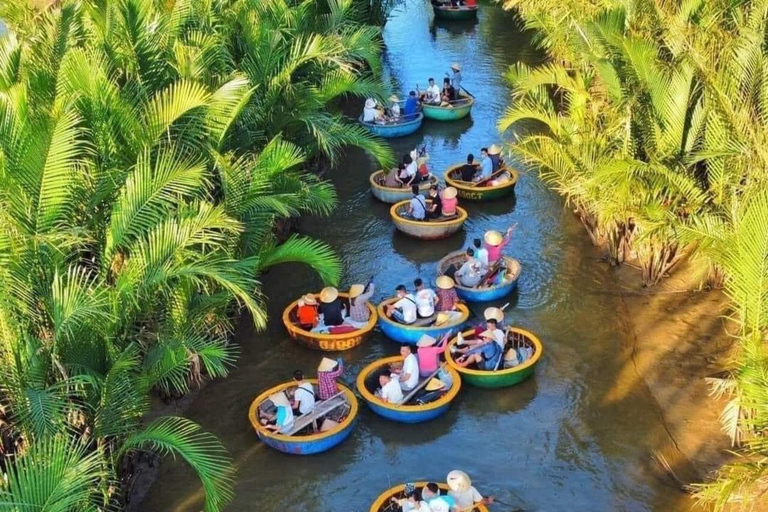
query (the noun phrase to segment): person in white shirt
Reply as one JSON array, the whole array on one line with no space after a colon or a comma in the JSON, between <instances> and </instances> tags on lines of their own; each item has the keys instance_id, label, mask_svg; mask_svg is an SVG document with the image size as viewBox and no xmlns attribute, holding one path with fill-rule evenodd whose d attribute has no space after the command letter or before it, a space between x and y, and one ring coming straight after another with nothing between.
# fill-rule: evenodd
<instances>
[{"instance_id":1,"label":"person in white shirt","mask_svg":"<svg viewBox=\"0 0 768 512\"><path fill-rule=\"evenodd\" d=\"M399 118L401 114L399 101L399 97L393 94L389 99L391 103L389 110L390 116L394 122Z\"/></svg>"},{"instance_id":2,"label":"person in white shirt","mask_svg":"<svg viewBox=\"0 0 768 512\"><path fill-rule=\"evenodd\" d=\"M435 104L439 105L441 102L441 92L439 87L435 83L434 78L429 78L428 82L429 85L423 97L423 102L431 104Z\"/></svg>"},{"instance_id":3,"label":"person in white shirt","mask_svg":"<svg viewBox=\"0 0 768 512\"><path fill-rule=\"evenodd\" d=\"M380 397L384 402L397 404L404 398L400 384L397 380L392 378L392 374L387 369L379 378L379 383L381 387Z\"/></svg>"},{"instance_id":4,"label":"person in white shirt","mask_svg":"<svg viewBox=\"0 0 768 512\"><path fill-rule=\"evenodd\" d=\"M294 399L291 407L298 410L299 415L309 414L314 409L315 403L315 396L314 389L311 383L305 380L302 372L298 370L294 372L293 377L297 384L297 387L294 393Z\"/></svg>"},{"instance_id":5,"label":"person in white shirt","mask_svg":"<svg viewBox=\"0 0 768 512\"><path fill-rule=\"evenodd\" d=\"M363 114L363 122L369 123L373 123L379 117L380 113L376 106L376 101L372 98L368 98L365 103Z\"/></svg>"},{"instance_id":6,"label":"person in white shirt","mask_svg":"<svg viewBox=\"0 0 768 512\"><path fill-rule=\"evenodd\" d=\"M407 324L411 324L415 322L417 318L417 307L415 299L411 294L408 294L404 285L399 285L396 290L398 300L394 304L390 304L385 307L385 314L400 323Z\"/></svg>"},{"instance_id":7,"label":"person in white shirt","mask_svg":"<svg viewBox=\"0 0 768 512\"><path fill-rule=\"evenodd\" d=\"M433 289L425 288L422 279L418 278L414 281L415 289L416 287L415 298L417 308L418 316L422 318L429 318L435 313L435 307L439 301L439 299Z\"/></svg>"},{"instance_id":8,"label":"person in white shirt","mask_svg":"<svg viewBox=\"0 0 768 512\"><path fill-rule=\"evenodd\" d=\"M401 344L400 355L404 358L402 370L399 379L400 384L403 391L409 391L413 389L417 386L419 378L419 373L418 360L416 356L412 351L412 347L408 344Z\"/></svg>"},{"instance_id":9,"label":"person in white shirt","mask_svg":"<svg viewBox=\"0 0 768 512\"><path fill-rule=\"evenodd\" d=\"M460 510L470 510L471 507L481 504L486 505L492 504L494 501L493 497L484 498L471 483L469 476L464 471L454 470L447 474L447 482L449 489L448 496L452 497L455 503L454 506Z\"/></svg>"},{"instance_id":10,"label":"person in white shirt","mask_svg":"<svg viewBox=\"0 0 768 512\"><path fill-rule=\"evenodd\" d=\"M477 365L478 369L486 371L493 371L497 369L501 360L506 343L506 333L497 327L498 322L495 318L491 318L486 321L487 329L480 334L479 339L471 340L466 340L466 347L462 349L458 349L457 353L463 354L456 360L456 364L461 367L466 367L473 363Z\"/></svg>"},{"instance_id":11,"label":"person in white shirt","mask_svg":"<svg viewBox=\"0 0 768 512\"><path fill-rule=\"evenodd\" d=\"M476 237L473 242L475 249L474 248L475 254L475 258L479 260L487 268L489 264L488 255L488 251L483 247L482 240Z\"/></svg>"}]
</instances>

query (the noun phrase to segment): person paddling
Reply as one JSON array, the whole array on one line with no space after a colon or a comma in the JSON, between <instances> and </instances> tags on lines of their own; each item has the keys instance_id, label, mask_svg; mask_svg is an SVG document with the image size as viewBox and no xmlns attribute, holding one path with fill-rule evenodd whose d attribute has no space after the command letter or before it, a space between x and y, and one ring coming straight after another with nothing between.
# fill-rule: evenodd
<instances>
[{"instance_id":1,"label":"person paddling","mask_svg":"<svg viewBox=\"0 0 768 512\"><path fill-rule=\"evenodd\" d=\"M489 505L495 502L493 497L483 497L471 483L469 476L464 471L454 470L447 474L447 484L449 488L448 496L452 497L458 510L468 511L473 507L480 505Z\"/></svg>"},{"instance_id":2,"label":"person paddling","mask_svg":"<svg viewBox=\"0 0 768 512\"><path fill-rule=\"evenodd\" d=\"M338 296L338 290L333 287L325 287L320 294L320 301L319 312L323 317L323 323L327 326L337 326L344 323L344 317L345 309L341 300Z\"/></svg>"},{"instance_id":3,"label":"person paddling","mask_svg":"<svg viewBox=\"0 0 768 512\"><path fill-rule=\"evenodd\" d=\"M344 372L342 357L334 361L324 356L317 369L318 381L318 398L321 400L328 400L339 392L336 381Z\"/></svg>"},{"instance_id":4,"label":"person paddling","mask_svg":"<svg viewBox=\"0 0 768 512\"><path fill-rule=\"evenodd\" d=\"M492 230L488 231L484 234L485 248L488 254L488 264L492 265L501 259L503 250L509 242L512 234L517 225L516 223L508 228L504 236L500 233Z\"/></svg>"}]
</instances>

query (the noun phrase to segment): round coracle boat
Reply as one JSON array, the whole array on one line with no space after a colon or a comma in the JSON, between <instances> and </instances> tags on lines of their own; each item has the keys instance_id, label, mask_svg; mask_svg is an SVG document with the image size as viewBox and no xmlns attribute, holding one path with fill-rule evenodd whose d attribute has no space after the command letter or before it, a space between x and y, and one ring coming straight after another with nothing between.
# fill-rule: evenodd
<instances>
[{"instance_id":1,"label":"round coracle boat","mask_svg":"<svg viewBox=\"0 0 768 512\"><path fill-rule=\"evenodd\" d=\"M285 393L289 388L296 387L296 381L290 381L266 390L254 399L249 410L249 419L260 440L272 448L285 453L299 455L309 455L324 452L343 442L353 431L359 410L358 401L350 388L337 383L339 393L324 401L317 401L314 410L310 413L297 417L292 428L284 433L273 432L259 422L259 408L268 399L276 403L280 400L287 400ZM329 430L316 432L314 427L321 427ZM317 380L308 379L316 388Z\"/></svg>"},{"instance_id":2,"label":"round coracle boat","mask_svg":"<svg viewBox=\"0 0 768 512\"><path fill-rule=\"evenodd\" d=\"M393 138L402 137L415 133L421 126L425 115L420 112L411 120L405 120L401 122L389 123L377 123L363 122L361 115L358 121L372 133L383 138Z\"/></svg>"},{"instance_id":3,"label":"round coracle boat","mask_svg":"<svg viewBox=\"0 0 768 512\"><path fill-rule=\"evenodd\" d=\"M456 187L458 193L458 197L469 200L478 201L489 201L499 199L510 195L514 193L515 186L519 177L519 173L514 169L503 166L488 180L477 183L469 182L461 180L459 170L466 164L457 164L449 168L444 174L444 178L448 186ZM488 181L495 181L494 177L508 175L508 180L493 186L488 185ZM474 165L479 168L479 163Z\"/></svg>"},{"instance_id":4,"label":"round coracle boat","mask_svg":"<svg viewBox=\"0 0 768 512\"><path fill-rule=\"evenodd\" d=\"M440 321L440 313L436 313L431 319L435 321L425 324L430 319L418 319L422 325L408 324L402 324L386 316L384 307L400 299L390 298L380 303L377 308L379 326L386 336L397 342L415 345L422 336L426 334L438 340L448 332L460 330L468 319L470 313L468 307L463 304L457 304L457 310L455 315L447 315L446 321Z\"/></svg>"},{"instance_id":5,"label":"round coracle boat","mask_svg":"<svg viewBox=\"0 0 768 512\"><path fill-rule=\"evenodd\" d=\"M377 320L376 308L371 303L367 303L370 314L369 320L362 328L351 330L347 332L333 334L329 333L307 331L298 325L296 321L296 311L298 307L298 300L288 305L283 312L282 320L290 336L301 344L314 350L331 351L341 351L350 349L360 345L375 327ZM338 297L348 302L348 293L339 293ZM319 299L319 294L314 294L315 299Z\"/></svg>"},{"instance_id":6,"label":"round coracle boat","mask_svg":"<svg viewBox=\"0 0 768 512\"><path fill-rule=\"evenodd\" d=\"M421 403L419 394L433 378L431 377L421 378L414 392L405 393L404 399L407 403L395 404L386 402L374 394L379 385L378 380L380 372L394 363L402 363L403 359L401 356L393 356L377 360L362 369L357 378L356 383L358 392L374 413L393 421L404 423L419 423L434 419L444 414L449 409L450 404L457 395L461 387L461 379L458 372L446 364L441 367L448 374L450 382L444 382L447 390L435 400L425 403Z\"/></svg>"},{"instance_id":7,"label":"round coracle boat","mask_svg":"<svg viewBox=\"0 0 768 512\"><path fill-rule=\"evenodd\" d=\"M461 93L458 100L452 102L446 106L422 104L422 111L425 118L439 121L452 121L461 119L467 116L470 112L475 102L475 98L467 93Z\"/></svg>"},{"instance_id":8,"label":"round coracle boat","mask_svg":"<svg viewBox=\"0 0 768 512\"><path fill-rule=\"evenodd\" d=\"M498 370L490 371L468 368L462 368L457 365L451 351L457 342L457 338L450 340L445 349L445 358L449 365L461 374L463 380L474 386L486 388L499 388L512 386L518 384L532 375L535 367L540 360L543 352L543 345L535 335L528 331L517 328L511 328L507 336L507 342L505 353L511 348L516 348L520 346L534 349L530 358L518 365L508 368L501 366ZM474 331L464 331L464 338L473 336Z\"/></svg>"},{"instance_id":9,"label":"round coracle boat","mask_svg":"<svg viewBox=\"0 0 768 512\"><path fill-rule=\"evenodd\" d=\"M406 484L402 484L393 487L387 490L380 495L372 505L369 512L393 512L392 509L398 509L392 506L391 498L401 499L405 497L404 493ZM489 512L488 506L480 503L469 509L462 509L462 512ZM412 484L418 489L424 488L429 482L427 481L417 481ZM449 488L445 483L437 483L443 494L446 494Z\"/></svg>"},{"instance_id":10,"label":"round coracle boat","mask_svg":"<svg viewBox=\"0 0 768 512\"><path fill-rule=\"evenodd\" d=\"M467 20L475 18L477 15L478 9L478 5L470 6L464 6L454 7L449 4L445 5L439 5L433 4L434 16L439 19L450 20Z\"/></svg>"},{"instance_id":11,"label":"round coracle boat","mask_svg":"<svg viewBox=\"0 0 768 512\"><path fill-rule=\"evenodd\" d=\"M503 256L504 264L504 278L501 283L476 287L467 287L460 284L454 277L453 273L463 264L466 255L464 251L455 251L450 253L439 261L437 266L439 275L447 275L454 279L456 293L460 299L470 302L485 302L497 300L506 296L513 292L517 285L518 280L521 273L522 267L519 261L507 256Z\"/></svg>"},{"instance_id":12,"label":"round coracle boat","mask_svg":"<svg viewBox=\"0 0 768 512\"><path fill-rule=\"evenodd\" d=\"M409 204L408 199L394 204L390 209L390 215L397 229L407 235L416 238L427 240L439 239L449 237L461 229L468 216L467 211L461 207L457 207L457 215L449 217L442 217L438 219L426 220L414 220L402 216L402 213L406 212Z\"/></svg>"},{"instance_id":13,"label":"round coracle boat","mask_svg":"<svg viewBox=\"0 0 768 512\"><path fill-rule=\"evenodd\" d=\"M412 196L412 192L410 187L395 188L383 186L384 170L379 170L370 175L369 179L371 192L374 197L383 202L392 204L406 200L410 200ZM426 193L432 185L438 184L438 176L430 175L426 181L422 181L419 185L419 192Z\"/></svg>"}]
</instances>

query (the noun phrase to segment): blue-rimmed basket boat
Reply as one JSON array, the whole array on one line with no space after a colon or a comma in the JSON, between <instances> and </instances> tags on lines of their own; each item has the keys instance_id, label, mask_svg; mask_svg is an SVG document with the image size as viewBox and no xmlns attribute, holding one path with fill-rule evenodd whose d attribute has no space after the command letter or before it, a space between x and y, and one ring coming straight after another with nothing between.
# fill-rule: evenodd
<instances>
[{"instance_id":1,"label":"blue-rimmed basket boat","mask_svg":"<svg viewBox=\"0 0 768 512\"><path fill-rule=\"evenodd\" d=\"M457 338L452 339L446 346L445 357L449 366L459 372L464 380L473 386L487 388L501 388L515 385L523 381L531 376L543 353L543 346L540 340L531 332L517 328L511 328L507 337L508 342L524 343L533 347L534 352L530 359L521 364L511 368L490 371L458 367L450 349L457 344ZM474 331L467 331L462 334L467 338L474 335Z\"/></svg>"},{"instance_id":2,"label":"blue-rimmed basket boat","mask_svg":"<svg viewBox=\"0 0 768 512\"><path fill-rule=\"evenodd\" d=\"M467 116L470 112L475 102L475 98L467 93L463 92L459 94L459 99L454 101L448 106L422 104L422 111L424 116L428 119L439 121L453 121L461 119Z\"/></svg>"},{"instance_id":3,"label":"blue-rimmed basket boat","mask_svg":"<svg viewBox=\"0 0 768 512\"><path fill-rule=\"evenodd\" d=\"M437 5L433 4L433 7L435 18L446 20L453 20L457 21L462 20L469 20L477 17L478 7L477 5L473 6L464 6L454 7L449 4L445 5Z\"/></svg>"},{"instance_id":4,"label":"blue-rimmed basket boat","mask_svg":"<svg viewBox=\"0 0 768 512\"><path fill-rule=\"evenodd\" d=\"M393 363L402 362L403 358L398 355L377 360L362 369L357 378L356 383L358 392L373 412L389 420L404 423L419 423L434 419L444 414L448 410L453 399L457 396L461 386L461 379L458 372L446 364L443 368L450 374L452 382L450 389L435 401L424 404L402 405L388 403L375 396L366 385L366 379L378 370Z\"/></svg>"},{"instance_id":5,"label":"blue-rimmed basket boat","mask_svg":"<svg viewBox=\"0 0 768 512\"><path fill-rule=\"evenodd\" d=\"M398 298L390 298L380 303L377 308L378 318L378 325L387 337L399 343L404 343L415 345L422 336L426 334L438 340L445 334L451 331L456 331L461 329L467 321L470 313L468 307L463 304L457 304L457 311L460 315L457 319L438 326L422 326L408 325L397 322L387 317L385 313L385 306L396 302Z\"/></svg>"},{"instance_id":6,"label":"blue-rimmed basket boat","mask_svg":"<svg viewBox=\"0 0 768 512\"><path fill-rule=\"evenodd\" d=\"M425 240L432 240L446 238L459 231L468 217L467 210L457 206L457 215L443 219L427 220L415 220L402 216L407 210L410 201L406 200L394 204L390 209L390 215L396 228L400 231L409 236Z\"/></svg>"},{"instance_id":7,"label":"blue-rimmed basket boat","mask_svg":"<svg viewBox=\"0 0 768 512\"><path fill-rule=\"evenodd\" d=\"M363 122L361 115L359 118L359 122L371 132L376 135L383 138L394 138L403 137L414 133L421 127L424 117L423 113L419 112L413 120L406 120L402 122L382 124Z\"/></svg>"},{"instance_id":8,"label":"blue-rimmed basket boat","mask_svg":"<svg viewBox=\"0 0 768 512\"><path fill-rule=\"evenodd\" d=\"M412 196L411 187L395 188L383 186L384 170L378 170L370 175L369 179L371 194L382 202L392 204L406 200L410 200ZM432 185L438 184L438 176L430 175L426 181L422 181L419 185L419 192L426 193Z\"/></svg>"},{"instance_id":9,"label":"blue-rimmed basket boat","mask_svg":"<svg viewBox=\"0 0 768 512\"><path fill-rule=\"evenodd\" d=\"M294 434L290 436L270 431L262 426L258 417L258 408L266 400L274 394L296 386L295 380L278 385L263 392L254 399L249 410L249 419L260 440L272 448L285 453L299 455L311 455L326 451L336 446L348 438L354 429L359 411L358 401L351 389L339 383L337 385L340 391L340 395L347 402L349 409L347 416L334 429L324 432L307 435ZM307 379L316 387L317 379ZM324 402L317 401L315 407L321 407Z\"/></svg>"},{"instance_id":10,"label":"blue-rimmed basket boat","mask_svg":"<svg viewBox=\"0 0 768 512\"><path fill-rule=\"evenodd\" d=\"M512 293L516 287L522 268L519 261L507 256L503 256L505 262L506 270L505 279L503 283L497 285L472 288L463 286L455 279L455 290L460 299L469 302L487 302L500 299ZM439 275L445 275L448 268L452 266L459 268L463 264L465 257L465 251L455 251L450 253L439 261L437 266Z\"/></svg>"},{"instance_id":11,"label":"blue-rimmed basket boat","mask_svg":"<svg viewBox=\"0 0 768 512\"><path fill-rule=\"evenodd\" d=\"M401 484L393 487L383 492L374 502L371 506L369 512L392 512L392 509L397 507L392 507L391 498L401 499L404 498L405 484ZM469 509L461 509L465 512L489 512L488 506L480 503ZM413 485L418 489L423 489L430 481L416 481ZM447 484L439 483L438 485L443 494L447 493L449 488Z\"/></svg>"}]
</instances>

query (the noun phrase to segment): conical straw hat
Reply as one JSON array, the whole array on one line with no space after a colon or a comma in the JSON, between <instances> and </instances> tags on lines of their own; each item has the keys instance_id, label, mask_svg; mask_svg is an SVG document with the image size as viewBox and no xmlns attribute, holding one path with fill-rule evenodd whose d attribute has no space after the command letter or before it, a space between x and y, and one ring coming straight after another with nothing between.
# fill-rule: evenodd
<instances>
[{"instance_id":1,"label":"conical straw hat","mask_svg":"<svg viewBox=\"0 0 768 512\"><path fill-rule=\"evenodd\" d=\"M441 381L442 380L436 378L432 378L427 384L425 388L426 391L434 391L445 388L445 383Z\"/></svg>"},{"instance_id":2,"label":"conical straw hat","mask_svg":"<svg viewBox=\"0 0 768 512\"><path fill-rule=\"evenodd\" d=\"M445 275L437 276L436 283L437 287L441 289L445 289L446 290L454 288L455 284L453 279L450 277Z\"/></svg>"},{"instance_id":3,"label":"conical straw hat","mask_svg":"<svg viewBox=\"0 0 768 512\"><path fill-rule=\"evenodd\" d=\"M321 302L326 303L330 303L334 301L338 296L338 290L334 287L326 287L319 293Z\"/></svg>"},{"instance_id":4,"label":"conical straw hat","mask_svg":"<svg viewBox=\"0 0 768 512\"><path fill-rule=\"evenodd\" d=\"M314 305L318 304L313 294L307 294L303 296L302 296L301 300L307 305Z\"/></svg>"},{"instance_id":5,"label":"conical straw hat","mask_svg":"<svg viewBox=\"0 0 768 512\"><path fill-rule=\"evenodd\" d=\"M327 357L323 357L317 369L318 372L325 372L333 370L337 366L337 362Z\"/></svg>"},{"instance_id":6,"label":"conical straw hat","mask_svg":"<svg viewBox=\"0 0 768 512\"><path fill-rule=\"evenodd\" d=\"M365 103L365 107L368 108L373 108L376 106L376 102L374 99L370 98L368 98Z\"/></svg>"},{"instance_id":7,"label":"conical straw hat","mask_svg":"<svg viewBox=\"0 0 768 512\"><path fill-rule=\"evenodd\" d=\"M395 94L394 94L389 97L389 101L393 102L397 102L399 101L399 97Z\"/></svg>"},{"instance_id":8,"label":"conical straw hat","mask_svg":"<svg viewBox=\"0 0 768 512\"><path fill-rule=\"evenodd\" d=\"M418 340L417 345L419 347L429 347L433 346L436 342L437 340L433 337L427 334L425 334L421 336L422 337Z\"/></svg>"},{"instance_id":9,"label":"conical straw hat","mask_svg":"<svg viewBox=\"0 0 768 512\"><path fill-rule=\"evenodd\" d=\"M503 240L503 236L497 231L490 230L492 231L487 231L484 235L485 242L492 246L497 246L501 244Z\"/></svg>"},{"instance_id":10,"label":"conical straw hat","mask_svg":"<svg viewBox=\"0 0 768 512\"><path fill-rule=\"evenodd\" d=\"M444 312L439 312L435 321L435 326L439 326L449 321L451 317L448 313Z\"/></svg>"},{"instance_id":11,"label":"conical straw hat","mask_svg":"<svg viewBox=\"0 0 768 512\"><path fill-rule=\"evenodd\" d=\"M365 288L364 285L360 284L354 284L350 287L349 292L349 298L352 299L360 295L364 292Z\"/></svg>"},{"instance_id":12,"label":"conical straw hat","mask_svg":"<svg viewBox=\"0 0 768 512\"><path fill-rule=\"evenodd\" d=\"M458 63L453 63L451 66L451 68L457 70L457 71L461 71L461 67L460 66Z\"/></svg>"},{"instance_id":13,"label":"conical straw hat","mask_svg":"<svg viewBox=\"0 0 768 512\"><path fill-rule=\"evenodd\" d=\"M446 187L443 191L442 196L443 194L443 198L447 199L451 199L456 197L457 195L457 189L453 187Z\"/></svg>"},{"instance_id":14,"label":"conical straw hat","mask_svg":"<svg viewBox=\"0 0 768 512\"><path fill-rule=\"evenodd\" d=\"M498 145L494 144L492 144L489 149L488 152L489 155L497 155L501 153L501 149Z\"/></svg>"},{"instance_id":15,"label":"conical straw hat","mask_svg":"<svg viewBox=\"0 0 768 512\"><path fill-rule=\"evenodd\" d=\"M504 320L504 314L502 310L496 307L490 307L485 309L484 314L484 318L487 320L491 319L495 319L498 323Z\"/></svg>"}]
</instances>

